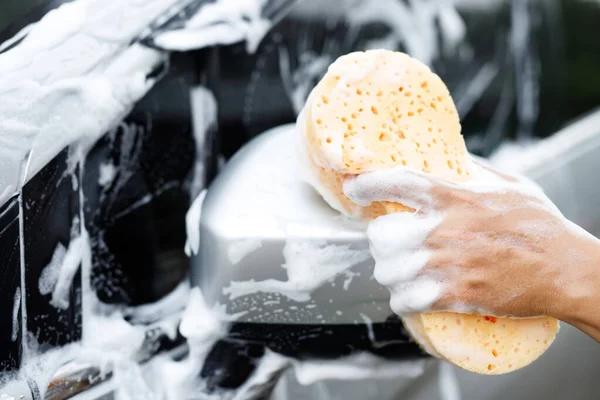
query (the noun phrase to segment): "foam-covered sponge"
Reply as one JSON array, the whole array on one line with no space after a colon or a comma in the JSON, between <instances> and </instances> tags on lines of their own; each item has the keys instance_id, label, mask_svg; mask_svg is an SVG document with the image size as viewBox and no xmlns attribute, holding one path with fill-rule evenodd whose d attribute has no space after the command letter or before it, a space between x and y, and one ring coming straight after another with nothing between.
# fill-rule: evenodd
<instances>
[{"instance_id":1,"label":"foam-covered sponge","mask_svg":"<svg viewBox=\"0 0 600 400\"><path fill-rule=\"evenodd\" d=\"M388 213L413 210L399 203L378 202L366 207L358 206L344 195L342 185L347 175L402 165L454 182L470 180L470 159L462 136L458 113L448 90L442 80L425 65L403 53L381 50L351 53L341 57L330 66L326 74L311 93L297 123L303 156L307 164L308 180L331 206L348 215L361 220L369 220ZM516 370L534 361L550 346L559 328L558 321L548 317L525 319L500 318L450 313L424 313L404 316L404 321L415 338L429 353L445 359L468 370L484 374L501 374Z\"/></svg>"}]
</instances>

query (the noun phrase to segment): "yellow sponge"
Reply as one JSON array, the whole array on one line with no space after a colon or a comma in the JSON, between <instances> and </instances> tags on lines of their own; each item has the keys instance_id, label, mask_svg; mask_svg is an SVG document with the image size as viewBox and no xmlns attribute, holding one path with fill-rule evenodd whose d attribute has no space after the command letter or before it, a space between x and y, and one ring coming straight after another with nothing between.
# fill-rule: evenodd
<instances>
[{"instance_id":1,"label":"yellow sponge","mask_svg":"<svg viewBox=\"0 0 600 400\"><path fill-rule=\"evenodd\" d=\"M462 136L458 113L448 90L442 80L425 65L403 53L381 50L351 53L341 57L330 66L327 73L312 92L298 121L298 127L315 187L336 209L358 219L367 220L389 213L414 210L401 204L385 202L374 203L367 207L358 206L345 196L342 188L344 179L349 175L402 165L454 182L470 180L470 159ZM404 317L405 322L411 332L426 350L468 370L484 374L501 374L521 368L538 358L551 344L559 328L558 321L550 317L527 319L505 319L453 313L423 313Z\"/></svg>"}]
</instances>

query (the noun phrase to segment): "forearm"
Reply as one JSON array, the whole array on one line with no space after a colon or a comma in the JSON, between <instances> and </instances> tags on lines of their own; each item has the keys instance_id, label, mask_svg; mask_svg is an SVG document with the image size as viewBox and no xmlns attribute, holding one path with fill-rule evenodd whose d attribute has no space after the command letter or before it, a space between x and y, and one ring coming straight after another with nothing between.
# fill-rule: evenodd
<instances>
[{"instance_id":1,"label":"forearm","mask_svg":"<svg viewBox=\"0 0 600 400\"><path fill-rule=\"evenodd\" d=\"M569 278L561 285L556 303L561 303L556 305L556 317L576 327L600 343L600 240L589 237L582 239L582 246L578 254L585 254L585 259L578 263L578 256L573 256L573 263L567 266Z\"/></svg>"}]
</instances>

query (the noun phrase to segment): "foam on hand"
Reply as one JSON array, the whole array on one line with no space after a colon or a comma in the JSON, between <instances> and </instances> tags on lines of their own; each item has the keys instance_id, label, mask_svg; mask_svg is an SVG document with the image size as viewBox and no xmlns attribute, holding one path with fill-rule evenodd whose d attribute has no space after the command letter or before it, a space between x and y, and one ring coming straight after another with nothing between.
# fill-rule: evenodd
<instances>
[{"instance_id":1,"label":"foam on hand","mask_svg":"<svg viewBox=\"0 0 600 400\"><path fill-rule=\"evenodd\" d=\"M554 208L537 186L526 180L506 181L472 159L466 149L455 105L445 84L428 67L405 54L383 50L350 53L335 61L310 95L296 124L301 146L299 153L307 170L306 180L316 188L330 205L345 214L359 220L371 221L368 231L372 255L376 262L375 279L391 291L391 309L403 317L406 327L426 351L471 371L486 374L500 374L518 369L532 362L550 346L558 329L558 321L552 318L511 319L506 317L489 319L461 312L479 312L483 310L466 310L457 305L460 314L447 312L425 313L439 298L445 284L442 276L422 272L431 257L423 242L443 219L429 193L432 182L477 192L503 192L517 188L529 195L531 204L548 210Z\"/></svg>"}]
</instances>

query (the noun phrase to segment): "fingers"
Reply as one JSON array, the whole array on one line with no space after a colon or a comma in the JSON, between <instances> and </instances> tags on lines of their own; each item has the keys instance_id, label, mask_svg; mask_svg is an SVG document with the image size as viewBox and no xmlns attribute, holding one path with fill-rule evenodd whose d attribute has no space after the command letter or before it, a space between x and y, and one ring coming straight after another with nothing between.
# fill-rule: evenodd
<instances>
[{"instance_id":1,"label":"fingers","mask_svg":"<svg viewBox=\"0 0 600 400\"><path fill-rule=\"evenodd\" d=\"M429 311L439 298L442 288L441 283L426 277L422 277L412 281L401 283L389 288L391 296L390 301L390 306L393 311L399 315L407 313Z\"/></svg>"},{"instance_id":2,"label":"fingers","mask_svg":"<svg viewBox=\"0 0 600 400\"><path fill-rule=\"evenodd\" d=\"M376 201L386 201L399 203L417 210L424 212L433 205L434 200L431 194L431 187L450 186L450 183L425 174L402 167L396 167L389 169L365 173L347 178L344 182L343 187L344 194L355 203L365 207Z\"/></svg>"},{"instance_id":3,"label":"fingers","mask_svg":"<svg viewBox=\"0 0 600 400\"><path fill-rule=\"evenodd\" d=\"M428 216L409 213L397 213L382 216L371 222L367 231L372 256L375 260L374 278L382 285L388 288L391 294L390 304L395 313L413 312L417 310L425 310L437 300L440 290L435 280L424 276L423 271L431 258L431 251L424 244L429 235L434 231L441 221L441 217L434 215Z\"/></svg>"}]
</instances>

